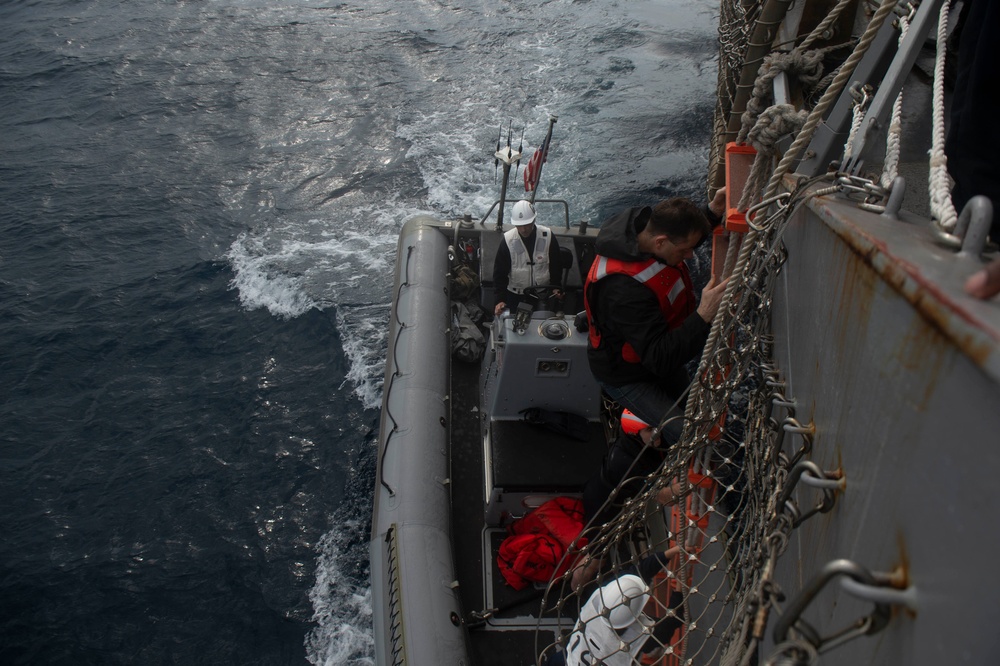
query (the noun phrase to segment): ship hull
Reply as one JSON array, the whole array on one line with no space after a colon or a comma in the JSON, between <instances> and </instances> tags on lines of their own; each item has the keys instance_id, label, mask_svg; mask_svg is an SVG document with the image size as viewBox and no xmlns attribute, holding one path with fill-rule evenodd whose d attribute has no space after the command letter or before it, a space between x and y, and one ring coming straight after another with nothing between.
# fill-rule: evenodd
<instances>
[{"instance_id":1,"label":"ship hull","mask_svg":"<svg viewBox=\"0 0 1000 666\"><path fill-rule=\"evenodd\" d=\"M784 383L783 396L795 401L795 419L814 428L811 459L826 471L840 471L846 484L831 511L813 516L798 527L776 569L776 580L792 598L832 560L846 558L872 571L896 573L895 587L911 591L910 606L897 604L893 619L877 637L859 637L824 656L824 663L936 664L957 662L960 654L977 664L995 659L996 595L1000 582L988 543L1000 500L984 488L1000 465L1000 348L992 322L996 305L973 300L961 292L962 281L976 266L935 243L930 224L918 218L891 219L858 209L851 200L819 198L793 215L782 237L788 253L775 289L772 317L774 359ZM832 580L802 614L825 637L872 613L873 605ZM799 488L795 495L800 507L810 507L820 499L816 490Z\"/></svg>"}]
</instances>

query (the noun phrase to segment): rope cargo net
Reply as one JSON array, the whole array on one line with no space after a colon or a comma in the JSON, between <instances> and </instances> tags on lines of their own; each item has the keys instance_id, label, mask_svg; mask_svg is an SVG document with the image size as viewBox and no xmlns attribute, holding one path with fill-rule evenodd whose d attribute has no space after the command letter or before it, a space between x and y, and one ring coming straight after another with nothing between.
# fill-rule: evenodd
<instances>
[{"instance_id":1,"label":"rope cargo net","mask_svg":"<svg viewBox=\"0 0 1000 666\"><path fill-rule=\"evenodd\" d=\"M637 568L651 555L659 554L665 561L642 613L653 621L641 637L642 647L622 642L617 651L592 662L611 664L742 664L755 650L779 591L771 575L793 528L818 508L799 509L789 497L788 478L800 479L805 474L836 483L838 475L809 468L795 469L806 462L811 446L811 428L796 421L794 403L783 395L780 378L772 363L768 317L773 289L785 258L781 237L786 210L795 203L790 200L767 230L750 232L743 242L753 248L738 278L740 284L727 305L726 322L698 372L697 407L685 423L685 436L670 451L659 470L634 498L610 497L622 507L617 517L606 525L591 525L583 532L590 542L579 554L577 565L550 586L544 604L566 619L565 633L571 632L588 596ZM682 625L670 636L662 637L654 631L655 625L669 620ZM835 489L822 491L820 508L831 509Z\"/></svg>"},{"instance_id":2,"label":"rope cargo net","mask_svg":"<svg viewBox=\"0 0 1000 666\"><path fill-rule=\"evenodd\" d=\"M814 76L814 106L796 120L793 143L771 174L753 185L759 202L747 212L749 232L731 235L726 263L732 276L688 394L681 440L671 447L655 474L623 480L607 502L618 514L606 523L586 526L567 572L549 584L542 603L548 617L557 616L559 640L550 642L538 631L539 665L561 650L571 663L692 665L815 664L820 652L886 625L891 603L878 601L872 614L836 636L824 638L800 617L799 598L780 609L785 593L773 575L795 529L814 515L831 510L845 481L840 470L824 470L810 460L814 433L812 424L799 422L794 396L788 396L772 355L770 316L773 294L787 256L782 236L790 216L809 198L843 190L837 185L813 190L815 182L832 179L828 174L800 183L790 192L779 192L778 183L807 143L817 122L843 89L852 70L896 3L885 1L870 10L870 23L842 64L826 77ZM716 137L724 137L750 33L748 26L759 13L761 4L724 0L720 19L719 100L716 113ZM874 574L846 560L831 562L814 581L814 587L835 576L847 576L860 585L899 590L889 574ZM647 586L635 587L634 578L655 557L655 575ZM721 167L714 160L724 152L713 146L711 172ZM793 52L802 52L816 37L810 34ZM659 423L651 433L654 440L668 423ZM756 118L744 118L744 137ZM765 636L771 638L766 655L761 649ZM830 11L838 12L848 3L840 2Z\"/></svg>"},{"instance_id":3,"label":"rope cargo net","mask_svg":"<svg viewBox=\"0 0 1000 666\"><path fill-rule=\"evenodd\" d=\"M745 3L723 0L720 4L719 35L720 46L718 64L717 97L712 134L713 144L710 154L709 173L709 183L722 168L722 154L719 143L727 135L727 121L735 100L739 78L743 65L743 57L749 43L754 22L759 14L762 3L760 0Z\"/></svg>"}]
</instances>

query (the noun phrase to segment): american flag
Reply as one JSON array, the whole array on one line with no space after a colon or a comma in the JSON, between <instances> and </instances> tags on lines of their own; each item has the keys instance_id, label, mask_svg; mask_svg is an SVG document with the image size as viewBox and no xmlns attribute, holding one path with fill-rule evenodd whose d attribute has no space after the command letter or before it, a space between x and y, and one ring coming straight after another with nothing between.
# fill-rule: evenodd
<instances>
[{"instance_id":1,"label":"american flag","mask_svg":"<svg viewBox=\"0 0 1000 666\"><path fill-rule=\"evenodd\" d=\"M536 188L540 177L541 167L543 163L547 160L547 154L549 146L549 139L547 135L546 139L540 147L536 149L526 166L524 170L524 184L526 192L531 192Z\"/></svg>"}]
</instances>

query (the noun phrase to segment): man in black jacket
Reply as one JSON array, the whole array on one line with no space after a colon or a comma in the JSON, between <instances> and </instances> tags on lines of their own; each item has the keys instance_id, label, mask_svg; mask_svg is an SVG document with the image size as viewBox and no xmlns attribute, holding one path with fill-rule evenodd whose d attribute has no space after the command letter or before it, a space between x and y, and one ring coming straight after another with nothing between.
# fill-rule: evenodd
<instances>
[{"instance_id":1,"label":"man in black jacket","mask_svg":"<svg viewBox=\"0 0 1000 666\"><path fill-rule=\"evenodd\" d=\"M661 201L653 207L630 208L603 223L596 243L597 255L585 285L585 301L590 329L588 356L592 373L607 394L647 423L660 423L668 415L679 416L682 410L670 412L690 382L684 365L701 353L727 284L713 280L703 289L700 302L696 301L685 260L693 256L694 249L720 220L725 206L724 189L719 190L707 209L701 209L687 199L677 198ZM680 418L670 421L664 435L670 443L678 439L681 428Z\"/></svg>"}]
</instances>

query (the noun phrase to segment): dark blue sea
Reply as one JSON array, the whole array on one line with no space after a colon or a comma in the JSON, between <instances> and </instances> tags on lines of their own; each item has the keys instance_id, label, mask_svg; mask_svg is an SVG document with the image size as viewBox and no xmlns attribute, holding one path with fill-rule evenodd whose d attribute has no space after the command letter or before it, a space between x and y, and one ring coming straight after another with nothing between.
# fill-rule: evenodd
<instances>
[{"instance_id":1,"label":"dark blue sea","mask_svg":"<svg viewBox=\"0 0 1000 666\"><path fill-rule=\"evenodd\" d=\"M715 5L674 0L365 0L361 2L218 0L8 0L0 5L0 245L0 664L369 664L373 654L367 556L380 395L396 235L403 221L416 213L480 217L499 195L492 155L501 124L528 150L542 142L550 113L559 116L539 196L570 200L572 218L596 223L616 209L675 193L703 197L715 83Z\"/></svg>"}]
</instances>

